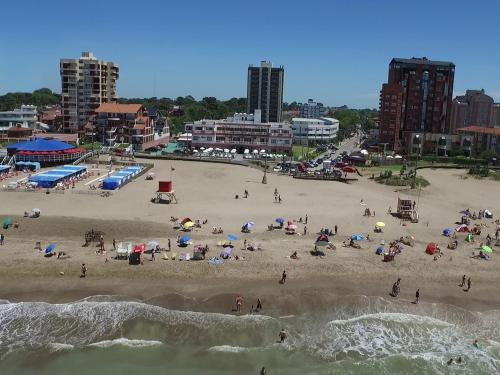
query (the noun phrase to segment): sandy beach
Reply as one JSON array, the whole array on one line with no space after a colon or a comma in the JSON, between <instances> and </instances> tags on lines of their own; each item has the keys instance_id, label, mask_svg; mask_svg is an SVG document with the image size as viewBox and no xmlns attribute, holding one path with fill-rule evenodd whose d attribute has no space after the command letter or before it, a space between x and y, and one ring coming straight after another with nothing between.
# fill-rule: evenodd
<instances>
[{"instance_id":1,"label":"sandy beach","mask_svg":"<svg viewBox=\"0 0 500 375\"><path fill-rule=\"evenodd\" d=\"M98 294L121 294L169 307L216 311L227 311L235 294L246 295L250 301L262 296L282 303L280 310L286 311L290 298L296 302L308 294L328 295L333 299L343 295L387 296L395 279L402 277L401 298L411 300L416 289L420 288L423 301L447 303L475 310L490 310L500 307L500 297L496 290L500 277L498 272L499 260L495 253L490 261L471 259L472 251L478 252L478 244L466 244L464 234L458 234L458 250L445 250L449 239L440 234L445 227L453 227L460 218L459 211L468 207L472 211L488 208L497 216L500 211L497 182L463 178L464 170L423 170L421 174L432 183L423 191L399 192L392 187L380 185L364 177L351 184L322 181L306 181L270 174L267 185L261 184L262 172L253 168L220 164L156 160L153 170L159 180L173 180L179 203L167 205L150 203L158 181L135 180L109 198L81 194L1 193L0 218L8 216L19 222L19 228L5 230L6 242L0 249L3 255L0 264L0 299L63 302ZM144 265L130 266L128 262L113 259L112 240L139 242L155 240L165 247L169 238L173 242L172 252L180 253L193 250L177 248L175 241L180 232L172 227L171 216L209 222L190 233L194 244L207 244L210 248L209 256L217 256L221 249L215 245L230 233L238 235L234 252L241 260L231 260L220 266L209 265L206 261L191 262L164 260L158 254L154 262L144 254ZM381 241L389 242L407 234L416 238L415 247L406 247L394 262L386 263L374 251ZM420 223L404 223L388 214L389 206L395 211L398 196L418 201ZM333 228L336 224L340 230L332 239L338 250L329 250L323 259L309 255L320 228ZM268 233L267 228L277 216L296 220L308 214L308 233L303 235L304 224L297 223L299 234L288 236L280 229ZM82 247L85 230L104 230L106 254L95 254L95 247ZM41 241L43 247L56 242L58 251L65 251L71 257L61 260L46 258L34 248L35 241ZM361 241L362 249L345 248L340 244L354 233L369 234L372 241ZM444 256L436 261L424 252L426 244L435 241L443 250ZM471 291L467 293L457 286L463 274L470 275L473 282ZM263 249L253 252L242 249L244 239L258 242ZM22 213L34 207L41 208L42 216L37 219L23 218ZM494 236L494 223L484 218L483 240L487 233ZM250 234L239 233L245 221L257 223ZM377 220L387 223L383 233L373 233ZM88 276L82 280L79 276L81 263L87 264ZM288 273L287 285L278 285L283 269ZM224 235L211 235L212 226L224 228ZM273 193L276 187L282 197L282 203L275 203ZM375 212L375 217L362 216L366 206ZM288 258L295 250L299 256L298 261ZM241 198L245 189L250 193L248 199Z\"/></svg>"}]
</instances>

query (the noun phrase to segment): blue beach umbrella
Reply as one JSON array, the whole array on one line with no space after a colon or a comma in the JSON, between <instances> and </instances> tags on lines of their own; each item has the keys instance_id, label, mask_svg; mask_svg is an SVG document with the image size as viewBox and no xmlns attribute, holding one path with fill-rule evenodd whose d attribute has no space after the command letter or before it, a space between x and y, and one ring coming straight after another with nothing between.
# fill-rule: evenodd
<instances>
[{"instance_id":1,"label":"blue beach umbrella","mask_svg":"<svg viewBox=\"0 0 500 375\"><path fill-rule=\"evenodd\" d=\"M351 236L351 239L356 241L360 241L364 239L365 238L361 235L359 234L355 234Z\"/></svg>"},{"instance_id":2,"label":"blue beach umbrella","mask_svg":"<svg viewBox=\"0 0 500 375\"><path fill-rule=\"evenodd\" d=\"M56 247L56 244L52 243L53 244L49 244L45 251L46 254L48 254L52 252Z\"/></svg>"},{"instance_id":3,"label":"blue beach umbrella","mask_svg":"<svg viewBox=\"0 0 500 375\"><path fill-rule=\"evenodd\" d=\"M188 240L189 242L191 238L189 236L185 235L183 236L179 239L179 242L184 243L188 242Z\"/></svg>"},{"instance_id":4,"label":"blue beach umbrella","mask_svg":"<svg viewBox=\"0 0 500 375\"><path fill-rule=\"evenodd\" d=\"M443 235L447 237L450 237L452 235L453 231L453 229L451 228L445 228L443 231Z\"/></svg>"},{"instance_id":5,"label":"blue beach umbrella","mask_svg":"<svg viewBox=\"0 0 500 375\"><path fill-rule=\"evenodd\" d=\"M275 223L276 222L280 224L283 224L285 221L286 220L282 217L279 217L275 219Z\"/></svg>"},{"instance_id":6,"label":"blue beach umbrella","mask_svg":"<svg viewBox=\"0 0 500 375\"><path fill-rule=\"evenodd\" d=\"M237 240L237 236L233 234L228 234L227 236L227 240L232 241L233 241Z\"/></svg>"}]
</instances>

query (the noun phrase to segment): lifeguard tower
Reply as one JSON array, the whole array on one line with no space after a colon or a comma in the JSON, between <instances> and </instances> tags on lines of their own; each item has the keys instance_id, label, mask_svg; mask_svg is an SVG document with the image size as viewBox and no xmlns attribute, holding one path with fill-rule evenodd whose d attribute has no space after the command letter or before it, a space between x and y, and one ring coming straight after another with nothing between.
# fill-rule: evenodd
<instances>
[{"instance_id":1,"label":"lifeguard tower","mask_svg":"<svg viewBox=\"0 0 500 375\"><path fill-rule=\"evenodd\" d=\"M156 197L151 200L155 203L171 203L173 202L178 203L175 193L173 189L173 182L171 181L159 181L158 184L158 189L156 192Z\"/></svg>"},{"instance_id":2,"label":"lifeguard tower","mask_svg":"<svg viewBox=\"0 0 500 375\"><path fill-rule=\"evenodd\" d=\"M397 213L398 217L405 220L409 220L414 223L417 223L419 219L418 215L418 211L414 208L412 201L407 199L402 199L398 197Z\"/></svg>"}]
</instances>

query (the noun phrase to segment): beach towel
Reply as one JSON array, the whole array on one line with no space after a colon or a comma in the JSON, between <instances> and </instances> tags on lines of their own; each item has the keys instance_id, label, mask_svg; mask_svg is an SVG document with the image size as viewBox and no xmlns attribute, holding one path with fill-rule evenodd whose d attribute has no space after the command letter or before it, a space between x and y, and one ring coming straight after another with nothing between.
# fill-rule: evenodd
<instances>
[{"instance_id":1,"label":"beach towel","mask_svg":"<svg viewBox=\"0 0 500 375\"><path fill-rule=\"evenodd\" d=\"M224 264L224 260L220 258L215 257L208 259L208 264L215 265L220 265Z\"/></svg>"}]
</instances>

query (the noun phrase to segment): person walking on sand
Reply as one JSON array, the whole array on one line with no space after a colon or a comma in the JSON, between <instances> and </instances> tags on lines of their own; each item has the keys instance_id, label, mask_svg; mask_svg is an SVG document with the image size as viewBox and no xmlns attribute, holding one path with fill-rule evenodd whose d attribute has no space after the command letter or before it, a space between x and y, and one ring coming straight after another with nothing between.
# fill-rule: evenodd
<instances>
[{"instance_id":1,"label":"person walking on sand","mask_svg":"<svg viewBox=\"0 0 500 375\"><path fill-rule=\"evenodd\" d=\"M279 335L280 343L284 343L284 341L285 341L287 337L287 333L284 327L280 332Z\"/></svg>"},{"instance_id":2,"label":"person walking on sand","mask_svg":"<svg viewBox=\"0 0 500 375\"><path fill-rule=\"evenodd\" d=\"M282 201L281 195L278 195L278 203L281 203Z\"/></svg>"},{"instance_id":3,"label":"person walking on sand","mask_svg":"<svg viewBox=\"0 0 500 375\"><path fill-rule=\"evenodd\" d=\"M0 245L3 245L4 243L4 238L5 238L3 233L1 233L0 236Z\"/></svg>"},{"instance_id":4,"label":"person walking on sand","mask_svg":"<svg viewBox=\"0 0 500 375\"><path fill-rule=\"evenodd\" d=\"M471 288L471 278L469 277L467 281L467 287L466 291L469 291Z\"/></svg>"},{"instance_id":5,"label":"person walking on sand","mask_svg":"<svg viewBox=\"0 0 500 375\"><path fill-rule=\"evenodd\" d=\"M459 287L464 287L466 283L466 276L465 273L462 277L462 280L460 284L459 283Z\"/></svg>"},{"instance_id":6,"label":"person walking on sand","mask_svg":"<svg viewBox=\"0 0 500 375\"><path fill-rule=\"evenodd\" d=\"M245 188L244 194L246 199L247 198L248 198L249 193L248 192Z\"/></svg>"},{"instance_id":7,"label":"person walking on sand","mask_svg":"<svg viewBox=\"0 0 500 375\"><path fill-rule=\"evenodd\" d=\"M336 224L334 227L335 235L337 235L338 231L338 227Z\"/></svg>"},{"instance_id":8,"label":"person walking on sand","mask_svg":"<svg viewBox=\"0 0 500 375\"><path fill-rule=\"evenodd\" d=\"M304 229L303 234L306 235L307 233L307 226L304 226Z\"/></svg>"},{"instance_id":9,"label":"person walking on sand","mask_svg":"<svg viewBox=\"0 0 500 375\"><path fill-rule=\"evenodd\" d=\"M306 213L305 218L305 223L307 226L308 222L308 216Z\"/></svg>"},{"instance_id":10,"label":"person walking on sand","mask_svg":"<svg viewBox=\"0 0 500 375\"><path fill-rule=\"evenodd\" d=\"M241 310L243 299L239 294L236 298L236 312L241 312Z\"/></svg>"},{"instance_id":11,"label":"person walking on sand","mask_svg":"<svg viewBox=\"0 0 500 375\"><path fill-rule=\"evenodd\" d=\"M155 261L155 249L152 249L151 256L151 261Z\"/></svg>"},{"instance_id":12,"label":"person walking on sand","mask_svg":"<svg viewBox=\"0 0 500 375\"><path fill-rule=\"evenodd\" d=\"M83 263L81 266L81 276L82 278L86 277L87 272L87 268L85 264Z\"/></svg>"},{"instance_id":13,"label":"person walking on sand","mask_svg":"<svg viewBox=\"0 0 500 375\"><path fill-rule=\"evenodd\" d=\"M282 274L282 277L280 281L281 284L285 284L287 275L285 269Z\"/></svg>"},{"instance_id":14,"label":"person walking on sand","mask_svg":"<svg viewBox=\"0 0 500 375\"><path fill-rule=\"evenodd\" d=\"M262 310L262 304L260 298L258 298L257 301L257 305L255 311L258 312L261 310Z\"/></svg>"},{"instance_id":15,"label":"person walking on sand","mask_svg":"<svg viewBox=\"0 0 500 375\"><path fill-rule=\"evenodd\" d=\"M414 302L416 304L420 303L419 302L419 295L420 297L419 289L417 289L415 296L416 298Z\"/></svg>"},{"instance_id":16,"label":"person walking on sand","mask_svg":"<svg viewBox=\"0 0 500 375\"><path fill-rule=\"evenodd\" d=\"M168 239L168 251L171 251L171 241L172 240Z\"/></svg>"},{"instance_id":17,"label":"person walking on sand","mask_svg":"<svg viewBox=\"0 0 500 375\"><path fill-rule=\"evenodd\" d=\"M116 241L117 240L113 239L112 243L113 247L113 250L116 250Z\"/></svg>"},{"instance_id":18,"label":"person walking on sand","mask_svg":"<svg viewBox=\"0 0 500 375\"><path fill-rule=\"evenodd\" d=\"M247 248L247 238L246 240L245 238L244 243L243 249L246 250Z\"/></svg>"}]
</instances>

